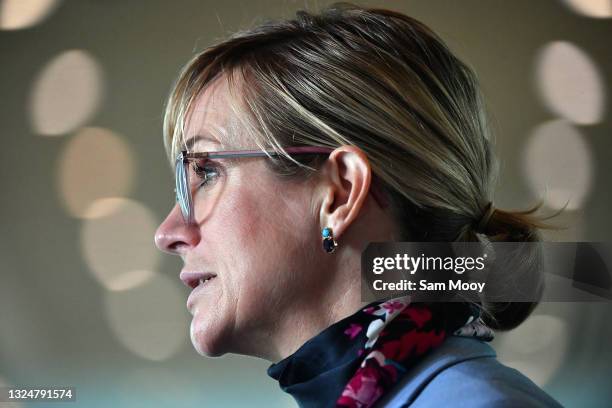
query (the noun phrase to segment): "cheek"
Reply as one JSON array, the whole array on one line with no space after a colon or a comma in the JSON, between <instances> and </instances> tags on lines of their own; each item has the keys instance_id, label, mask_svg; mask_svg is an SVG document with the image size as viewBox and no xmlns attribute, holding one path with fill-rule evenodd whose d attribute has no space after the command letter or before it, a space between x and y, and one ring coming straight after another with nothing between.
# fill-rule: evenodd
<instances>
[{"instance_id":1,"label":"cheek","mask_svg":"<svg viewBox=\"0 0 612 408\"><path fill-rule=\"evenodd\" d=\"M273 193L270 198L261 195L260 190L254 191L243 189L235 199L228 201L224 213L230 216L224 217L223 224L228 233L226 246L232 253L225 254L223 262L227 272L231 277L232 291L244 307L253 313L257 310L263 312L284 302L296 294L294 287L299 287L308 255L312 250L308 238L312 233L308 215L303 207L294 205L277 198Z\"/></svg>"}]
</instances>

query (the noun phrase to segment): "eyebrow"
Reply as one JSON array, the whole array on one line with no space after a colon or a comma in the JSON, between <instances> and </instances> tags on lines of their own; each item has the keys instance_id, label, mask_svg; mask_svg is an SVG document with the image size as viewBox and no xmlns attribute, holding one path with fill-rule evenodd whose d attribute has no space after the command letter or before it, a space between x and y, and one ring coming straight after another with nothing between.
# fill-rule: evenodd
<instances>
[{"instance_id":1,"label":"eyebrow","mask_svg":"<svg viewBox=\"0 0 612 408\"><path fill-rule=\"evenodd\" d=\"M189 138L185 141L185 144L188 149L192 149L193 147L197 142L202 140L210 142L216 144L221 145L221 143L217 140L209 136L203 135L196 135Z\"/></svg>"}]
</instances>

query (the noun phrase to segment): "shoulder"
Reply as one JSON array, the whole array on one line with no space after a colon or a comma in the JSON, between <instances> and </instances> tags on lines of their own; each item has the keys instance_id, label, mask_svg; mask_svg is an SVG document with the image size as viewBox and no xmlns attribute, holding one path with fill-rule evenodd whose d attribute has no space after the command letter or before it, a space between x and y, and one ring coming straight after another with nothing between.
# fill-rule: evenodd
<instances>
[{"instance_id":1,"label":"shoulder","mask_svg":"<svg viewBox=\"0 0 612 408\"><path fill-rule=\"evenodd\" d=\"M474 407L560 407L561 405L520 372L502 364L494 357L483 357L462 361L445 368L435 375L422 389L413 401L413 407L423 407L444 405Z\"/></svg>"},{"instance_id":2,"label":"shoulder","mask_svg":"<svg viewBox=\"0 0 612 408\"><path fill-rule=\"evenodd\" d=\"M379 407L410 407L419 408L445 406L466 407L561 407L561 405L520 372L502 364L497 360L495 352L489 345L477 339L456 337L450 337L441 348L435 350L416 366L411 369L400 382L381 402Z\"/></svg>"}]
</instances>

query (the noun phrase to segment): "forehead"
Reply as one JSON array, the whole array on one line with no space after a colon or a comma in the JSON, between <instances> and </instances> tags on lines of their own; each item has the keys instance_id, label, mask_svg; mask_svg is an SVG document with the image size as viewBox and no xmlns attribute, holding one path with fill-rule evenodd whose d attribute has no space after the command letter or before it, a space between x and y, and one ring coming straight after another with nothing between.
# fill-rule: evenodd
<instances>
[{"instance_id":1,"label":"forehead","mask_svg":"<svg viewBox=\"0 0 612 408\"><path fill-rule=\"evenodd\" d=\"M226 149L232 146L238 146L242 144L244 136L237 116L234 112L233 102L229 89L228 82L224 76L220 76L207 85L197 96L189 110L186 117L184 136L184 142L189 150L219 150Z\"/></svg>"}]
</instances>

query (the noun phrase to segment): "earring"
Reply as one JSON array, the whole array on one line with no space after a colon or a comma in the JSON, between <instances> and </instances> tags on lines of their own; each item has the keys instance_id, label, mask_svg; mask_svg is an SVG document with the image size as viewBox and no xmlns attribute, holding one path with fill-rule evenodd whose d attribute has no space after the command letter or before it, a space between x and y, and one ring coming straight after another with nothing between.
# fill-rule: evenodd
<instances>
[{"instance_id":1,"label":"earring","mask_svg":"<svg viewBox=\"0 0 612 408\"><path fill-rule=\"evenodd\" d=\"M328 253L333 253L338 245L334 238L333 237L333 232L331 228L327 227L325 227L322 231L322 242L324 250Z\"/></svg>"}]
</instances>

